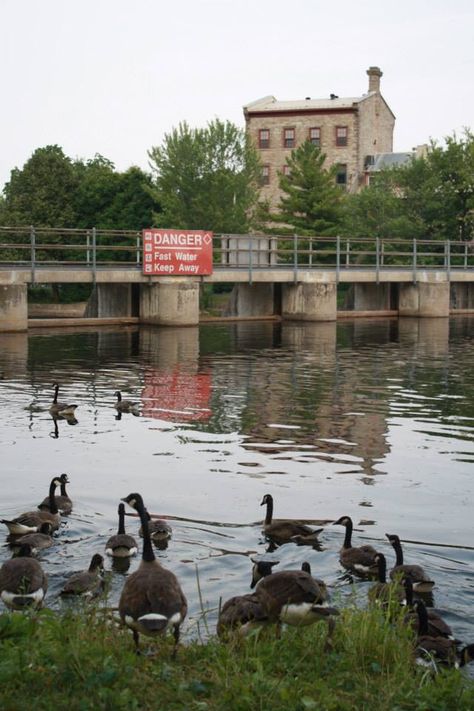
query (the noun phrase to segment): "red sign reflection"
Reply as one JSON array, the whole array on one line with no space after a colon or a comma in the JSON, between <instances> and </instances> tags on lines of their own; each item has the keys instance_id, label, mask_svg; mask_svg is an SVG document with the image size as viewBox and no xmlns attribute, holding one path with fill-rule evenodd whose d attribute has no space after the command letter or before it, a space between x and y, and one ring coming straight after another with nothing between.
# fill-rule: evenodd
<instances>
[{"instance_id":1,"label":"red sign reflection","mask_svg":"<svg viewBox=\"0 0 474 711\"><path fill-rule=\"evenodd\" d=\"M171 371L160 371L153 369L145 370L145 384L142 393L143 406L142 411L143 416L159 419L178 421L207 420L210 416L211 377L209 373L201 373L191 374L181 370L178 367Z\"/></svg>"}]
</instances>

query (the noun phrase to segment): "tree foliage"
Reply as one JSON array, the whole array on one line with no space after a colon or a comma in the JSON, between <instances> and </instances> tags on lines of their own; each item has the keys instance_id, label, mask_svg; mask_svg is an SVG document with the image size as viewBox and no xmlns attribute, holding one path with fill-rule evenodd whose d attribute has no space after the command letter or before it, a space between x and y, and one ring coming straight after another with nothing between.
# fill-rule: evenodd
<instances>
[{"instance_id":1,"label":"tree foliage","mask_svg":"<svg viewBox=\"0 0 474 711\"><path fill-rule=\"evenodd\" d=\"M122 173L116 171L113 163L99 154L89 160L71 160L58 145L53 145L36 149L21 169L16 168L11 171L10 181L4 187L4 198L0 202L1 223L11 225L33 225L41 227L89 228L95 226L102 229L139 229L152 224L154 210L159 208L150 193L151 177L135 166Z\"/></svg>"},{"instance_id":2,"label":"tree foliage","mask_svg":"<svg viewBox=\"0 0 474 711\"><path fill-rule=\"evenodd\" d=\"M204 128L191 129L185 121L165 136L163 144L150 150L149 155L156 177L153 195L163 211L155 216L155 224L164 227L195 229L209 229L215 232L246 232L252 222L258 196L258 180L260 173L259 158L246 133L231 123L215 119Z\"/></svg>"}]
</instances>

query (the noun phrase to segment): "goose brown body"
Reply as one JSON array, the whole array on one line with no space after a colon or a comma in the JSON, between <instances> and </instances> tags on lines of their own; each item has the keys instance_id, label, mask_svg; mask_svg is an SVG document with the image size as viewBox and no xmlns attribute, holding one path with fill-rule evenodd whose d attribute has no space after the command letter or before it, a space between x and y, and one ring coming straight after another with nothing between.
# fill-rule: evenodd
<instances>
[{"instance_id":1,"label":"goose brown body","mask_svg":"<svg viewBox=\"0 0 474 711\"><path fill-rule=\"evenodd\" d=\"M74 415L77 405L58 401L59 383L54 383L53 385L55 392L52 404L50 406L49 410L50 414L54 417L70 417Z\"/></svg>"},{"instance_id":2,"label":"goose brown body","mask_svg":"<svg viewBox=\"0 0 474 711\"><path fill-rule=\"evenodd\" d=\"M127 578L120 597L119 606L120 617L125 624L132 629L137 652L140 634L153 637L162 635L168 630L172 630L175 641L174 654L179 640L180 626L187 614L187 601L176 577L173 573L162 566L155 558L148 529L148 513L144 506L142 497L137 492L127 496L123 501L130 504L139 513L143 530L143 547L142 560L138 569Z\"/></svg>"},{"instance_id":3,"label":"goose brown body","mask_svg":"<svg viewBox=\"0 0 474 711\"><path fill-rule=\"evenodd\" d=\"M414 590L418 592L430 592L434 585L434 581L430 579L422 567L418 565L410 565L404 564L403 550L398 535L390 534L386 535L396 554L396 563L390 572L390 578L393 579L409 576L412 581Z\"/></svg>"},{"instance_id":4,"label":"goose brown body","mask_svg":"<svg viewBox=\"0 0 474 711\"><path fill-rule=\"evenodd\" d=\"M26 534L22 536L15 536L10 542L11 548L15 551L19 549L22 545L28 544L31 548L31 555L36 555L37 552L51 547L54 543L51 533L52 533L52 528L50 522L43 522L38 532L34 533Z\"/></svg>"},{"instance_id":5,"label":"goose brown body","mask_svg":"<svg viewBox=\"0 0 474 711\"><path fill-rule=\"evenodd\" d=\"M94 554L88 569L72 575L68 578L61 591L61 595L70 596L76 595L78 596L95 597L103 592L103 557L99 554Z\"/></svg>"},{"instance_id":6,"label":"goose brown body","mask_svg":"<svg viewBox=\"0 0 474 711\"><path fill-rule=\"evenodd\" d=\"M221 637L227 633L236 630L244 636L253 630L263 626L269 623L269 617L259 596L254 593L245 595L235 596L227 600L220 611L217 624L217 634Z\"/></svg>"},{"instance_id":7,"label":"goose brown body","mask_svg":"<svg viewBox=\"0 0 474 711\"><path fill-rule=\"evenodd\" d=\"M344 542L339 555L339 559L342 566L349 571L364 575L371 574L369 575L378 574L378 565L375 558L378 553L371 545L364 545L357 547L352 547L352 536L353 526L352 519L348 516L344 516L339 519L332 525L343 525L346 529Z\"/></svg>"},{"instance_id":8,"label":"goose brown body","mask_svg":"<svg viewBox=\"0 0 474 711\"><path fill-rule=\"evenodd\" d=\"M433 637L443 637L454 640L457 643L461 643L454 636L453 630L445 621L440 614L431 608L426 608L426 635ZM407 610L404 620L417 632L419 628L419 617L414 607L413 590L413 583L408 575L403 580Z\"/></svg>"},{"instance_id":9,"label":"goose brown body","mask_svg":"<svg viewBox=\"0 0 474 711\"><path fill-rule=\"evenodd\" d=\"M27 544L22 544L18 556L5 562L0 569L0 597L6 606L14 610L20 610L30 607L38 608L42 606L48 585L47 577L38 561L30 557L32 548Z\"/></svg>"},{"instance_id":10,"label":"goose brown body","mask_svg":"<svg viewBox=\"0 0 474 711\"><path fill-rule=\"evenodd\" d=\"M44 511L38 510L26 512L10 520L0 519L8 528L11 535L22 535L39 531L44 522L50 523L53 531L59 528L60 522L60 515L56 504L55 493L56 486L60 486L61 481L56 476L51 482L49 492L49 511Z\"/></svg>"},{"instance_id":11,"label":"goose brown body","mask_svg":"<svg viewBox=\"0 0 474 711\"><path fill-rule=\"evenodd\" d=\"M321 619L326 619L330 616L339 614L337 610L327 606L328 596L327 589L324 583L320 585L317 580L308 573L302 570L291 570L272 573L271 568L274 562L261 561L254 564L251 587L256 587L255 592L268 616L270 621L281 622L292 625L306 625L311 624Z\"/></svg>"},{"instance_id":12,"label":"goose brown body","mask_svg":"<svg viewBox=\"0 0 474 711\"><path fill-rule=\"evenodd\" d=\"M262 499L261 506L266 505L266 516L263 525L263 531L266 537L278 545L289 542L293 542L299 544L306 544L310 545L318 543L318 536L323 529L314 529L304 524L295 521L281 520L273 520L273 498L270 494L266 494Z\"/></svg>"}]
</instances>

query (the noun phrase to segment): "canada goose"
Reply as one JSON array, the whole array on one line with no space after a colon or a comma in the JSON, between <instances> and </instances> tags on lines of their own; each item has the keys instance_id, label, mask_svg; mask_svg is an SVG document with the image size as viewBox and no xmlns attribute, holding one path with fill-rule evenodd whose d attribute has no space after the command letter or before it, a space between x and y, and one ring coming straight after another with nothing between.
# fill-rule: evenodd
<instances>
[{"instance_id":1,"label":"canada goose","mask_svg":"<svg viewBox=\"0 0 474 711\"><path fill-rule=\"evenodd\" d=\"M114 406L119 414L124 413L130 413L136 416L140 415L139 410L139 403L134 402L129 400L123 400L122 396L120 391L115 391L114 395L117 399L117 400Z\"/></svg>"},{"instance_id":2,"label":"canada goose","mask_svg":"<svg viewBox=\"0 0 474 711\"><path fill-rule=\"evenodd\" d=\"M434 585L434 581L430 579L421 566L417 565L406 565L403 561L403 553L401 543L398 535L385 534L393 548L396 554L396 565L390 570L390 579L401 578L407 575L411 578L414 591L423 593L430 592Z\"/></svg>"},{"instance_id":3,"label":"canada goose","mask_svg":"<svg viewBox=\"0 0 474 711\"><path fill-rule=\"evenodd\" d=\"M426 607L422 600L418 600L413 604L418 615L419 626L415 654L417 664L424 666L433 667L436 671L436 663L452 666L460 667L474 660L474 644L469 644L462 649L458 650L456 641L439 636L435 637L428 634L428 619Z\"/></svg>"},{"instance_id":4,"label":"canada goose","mask_svg":"<svg viewBox=\"0 0 474 711\"><path fill-rule=\"evenodd\" d=\"M60 515L56 504L55 491L56 487L61 485L61 480L56 476L51 482L49 490L49 511L28 511L11 520L0 519L0 522L5 524L8 528L11 535L21 535L29 533L37 532L45 521L50 523L53 531L58 529L60 524Z\"/></svg>"},{"instance_id":5,"label":"canada goose","mask_svg":"<svg viewBox=\"0 0 474 711\"><path fill-rule=\"evenodd\" d=\"M251 589L255 587L255 591L268 615L270 621L280 622L291 625L308 625L331 616L339 614L336 609L327 607L328 596L327 589L324 583L321 584L307 572L300 570L288 570L272 573L272 567L277 563L272 561L255 561L252 573Z\"/></svg>"},{"instance_id":6,"label":"canada goose","mask_svg":"<svg viewBox=\"0 0 474 711\"><path fill-rule=\"evenodd\" d=\"M148 528L150 536L153 542L157 543L169 540L172 534L172 527L165 520L161 519L152 519L147 511L148 519ZM143 538L143 530L142 525L139 529L139 536Z\"/></svg>"},{"instance_id":7,"label":"canada goose","mask_svg":"<svg viewBox=\"0 0 474 711\"><path fill-rule=\"evenodd\" d=\"M460 644L460 640L455 639L452 629L442 618L436 611L425 606L427 617L427 634L432 637L444 637L453 640L455 640L456 644ZM405 621L412 626L416 632L419 627L419 620L418 615L414 608L413 589L413 584L409 576L405 576L403 583L405 590L405 596L407 611Z\"/></svg>"},{"instance_id":8,"label":"canada goose","mask_svg":"<svg viewBox=\"0 0 474 711\"><path fill-rule=\"evenodd\" d=\"M16 557L5 562L0 569L0 598L7 607L16 610L21 610L27 607L39 608L42 604L48 587L47 578L38 561L30 557L32 547L28 544L22 544Z\"/></svg>"},{"instance_id":9,"label":"canada goose","mask_svg":"<svg viewBox=\"0 0 474 711\"><path fill-rule=\"evenodd\" d=\"M344 525L346 530L344 542L339 555L340 564L349 571L364 575L371 574L376 574L378 571L378 565L375 559L377 552L371 545L363 545L359 547L353 547L351 542L352 538L353 524L352 519L348 516L343 516L333 523L333 525Z\"/></svg>"},{"instance_id":10,"label":"canada goose","mask_svg":"<svg viewBox=\"0 0 474 711\"><path fill-rule=\"evenodd\" d=\"M313 529L306 525L298 522L281 520L272 521L273 511L273 498L270 494L266 494L262 499L261 506L266 505L266 516L263 525L263 531L265 535L275 543L280 544L290 542L294 542L298 544L307 544L312 545L318 543L318 536L322 529Z\"/></svg>"},{"instance_id":11,"label":"canada goose","mask_svg":"<svg viewBox=\"0 0 474 711\"><path fill-rule=\"evenodd\" d=\"M67 579L61 591L61 595L68 596L76 595L90 598L95 597L101 593L103 589L103 578L102 576L104 571L103 558L100 554L94 554L92 558L88 569L72 575Z\"/></svg>"},{"instance_id":12,"label":"canada goose","mask_svg":"<svg viewBox=\"0 0 474 711\"><path fill-rule=\"evenodd\" d=\"M72 501L68 495L66 489L66 484L69 483L68 475L64 473L59 476L60 486L60 495L55 495L56 505L62 515L67 515L71 513L72 509ZM50 499L48 495L38 506L39 510L50 511Z\"/></svg>"},{"instance_id":13,"label":"canada goose","mask_svg":"<svg viewBox=\"0 0 474 711\"><path fill-rule=\"evenodd\" d=\"M134 537L125 533L125 527L124 523L125 517L125 507L123 503L119 503L118 510L119 523L117 533L109 538L105 546L107 554L113 557L120 558L125 558L133 556L138 552L137 543Z\"/></svg>"},{"instance_id":14,"label":"canada goose","mask_svg":"<svg viewBox=\"0 0 474 711\"><path fill-rule=\"evenodd\" d=\"M45 521L41 525L38 532L26 534L22 536L16 537L10 543L11 548L16 552L22 545L27 544L31 546L31 556L36 555L39 551L51 547L54 543L52 536L52 527L50 522Z\"/></svg>"},{"instance_id":15,"label":"canada goose","mask_svg":"<svg viewBox=\"0 0 474 711\"><path fill-rule=\"evenodd\" d=\"M70 404L62 402L58 402L59 383L52 383L55 390L53 401L49 409L50 414L56 417L73 417L77 406L76 404Z\"/></svg>"},{"instance_id":16,"label":"canada goose","mask_svg":"<svg viewBox=\"0 0 474 711\"><path fill-rule=\"evenodd\" d=\"M243 636L249 634L252 630L257 629L269 623L269 618L260 598L256 593L252 593L233 597L226 601L219 613L217 624L217 633L219 637L224 637L228 632L236 631Z\"/></svg>"},{"instance_id":17,"label":"canada goose","mask_svg":"<svg viewBox=\"0 0 474 711\"><path fill-rule=\"evenodd\" d=\"M153 637L164 634L168 629L172 629L175 643L173 657L176 653L180 632L180 626L187 614L187 602L176 576L160 564L155 557L148 528L148 513L145 508L141 494L132 493L122 500L138 512L143 530L143 543L142 560L138 569L126 579L119 601L119 611L122 621L132 629L136 650L139 654L139 635L144 634Z\"/></svg>"},{"instance_id":18,"label":"canada goose","mask_svg":"<svg viewBox=\"0 0 474 711\"><path fill-rule=\"evenodd\" d=\"M386 575L386 561L385 556L381 553L377 553L375 557L375 561L378 567L378 581L369 589L368 594L369 601L387 606L392 602L402 603L405 599L405 590L398 580L393 582L387 582Z\"/></svg>"}]
</instances>

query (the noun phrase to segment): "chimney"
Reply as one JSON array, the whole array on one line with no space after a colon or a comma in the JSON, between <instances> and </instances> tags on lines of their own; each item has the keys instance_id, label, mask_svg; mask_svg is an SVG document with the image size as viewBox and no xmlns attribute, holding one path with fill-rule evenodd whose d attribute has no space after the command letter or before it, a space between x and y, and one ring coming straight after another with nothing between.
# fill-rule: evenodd
<instances>
[{"instance_id":1,"label":"chimney","mask_svg":"<svg viewBox=\"0 0 474 711\"><path fill-rule=\"evenodd\" d=\"M380 78L383 73L380 68L375 66L371 66L367 71L369 78L369 85L368 92L375 92L380 93Z\"/></svg>"}]
</instances>

